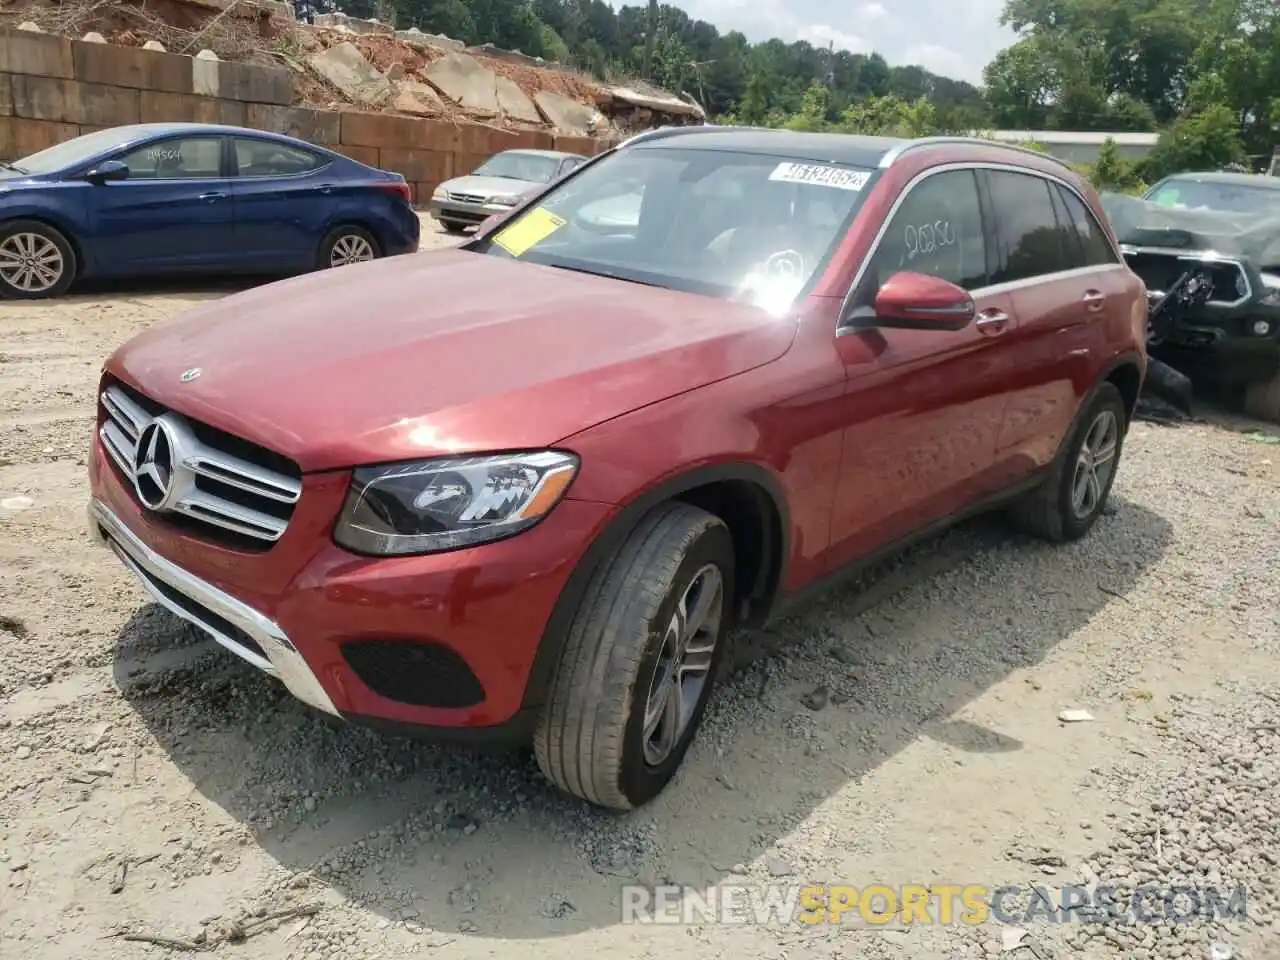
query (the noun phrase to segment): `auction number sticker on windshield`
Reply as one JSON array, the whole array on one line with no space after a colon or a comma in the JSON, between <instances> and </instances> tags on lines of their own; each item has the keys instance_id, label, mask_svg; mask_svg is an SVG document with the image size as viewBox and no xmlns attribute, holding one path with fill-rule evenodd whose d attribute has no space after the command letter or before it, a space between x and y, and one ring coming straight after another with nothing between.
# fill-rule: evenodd
<instances>
[{"instance_id":1,"label":"auction number sticker on windshield","mask_svg":"<svg viewBox=\"0 0 1280 960\"><path fill-rule=\"evenodd\" d=\"M520 257L531 248L563 227L567 221L538 206L521 217L517 221L502 229L493 236L493 242L516 257Z\"/></svg>"},{"instance_id":2,"label":"auction number sticker on windshield","mask_svg":"<svg viewBox=\"0 0 1280 960\"><path fill-rule=\"evenodd\" d=\"M871 177L867 171L857 171L831 165L782 162L772 172L769 177L770 181L818 185L852 191L860 191Z\"/></svg>"}]
</instances>

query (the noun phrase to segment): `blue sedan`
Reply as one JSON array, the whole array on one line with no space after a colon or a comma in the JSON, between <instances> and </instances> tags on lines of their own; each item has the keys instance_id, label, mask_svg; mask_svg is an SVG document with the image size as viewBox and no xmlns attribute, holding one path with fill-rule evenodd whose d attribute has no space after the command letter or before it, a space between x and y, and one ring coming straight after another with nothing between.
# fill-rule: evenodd
<instances>
[{"instance_id":1,"label":"blue sedan","mask_svg":"<svg viewBox=\"0 0 1280 960\"><path fill-rule=\"evenodd\" d=\"M362 164L324 148L290 137L230 126L174 123L122 126L84 135L10 163L0 161L0 298L37 299L60 295L77 279L150 276L192 272L291 274L417 251L421 224L412 206L409 186L402 176Z\"/></svg>"}]
</instances>

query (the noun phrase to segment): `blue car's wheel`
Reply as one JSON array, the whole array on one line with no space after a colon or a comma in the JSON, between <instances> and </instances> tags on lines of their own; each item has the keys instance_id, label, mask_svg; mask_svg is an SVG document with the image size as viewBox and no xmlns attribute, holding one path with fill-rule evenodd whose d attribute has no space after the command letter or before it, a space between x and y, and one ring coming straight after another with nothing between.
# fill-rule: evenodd
<instances>
[{"instance_id":1,"label":"blue car's wheel","mask_svg":"<svg viewBox=\"0 0 1280 960\"><path fill-rule=\"evenodd\" d=\"M0 298L33 300L57 296L66 291L75 278L78 267L74 250L64 234L40 221L17 220L0 224Z\"/></svg>"},{"instance_id":2,"label":"blue car's wheel","mask_svg":"<svg viewBox=\"0 0 1280 960\"><path fill-rule=\"evenodd\" d=\"M375 237L368 231L356 225L342 225L335 228L329 232L321 243L317 266L322 270L376 259L381 255L380 248Z\"/></svg>"}]
</instances>

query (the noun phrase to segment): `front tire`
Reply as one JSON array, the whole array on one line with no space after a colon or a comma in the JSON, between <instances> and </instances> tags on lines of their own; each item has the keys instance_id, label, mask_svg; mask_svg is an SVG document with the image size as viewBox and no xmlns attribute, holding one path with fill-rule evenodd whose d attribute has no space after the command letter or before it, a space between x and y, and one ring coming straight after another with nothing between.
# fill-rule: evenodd
<instances>
[{"instance_id":1,"label":"front tire","mask_svg":"<svg viewBox=\"0 0 1280 960\"><path fill-rule=\"evenodd\" d=\"M354 225L341 225L331 230L323 239L318 252L317 267L322 270L376 259L381 256L381 249L375 237L365 228Z\"/></svg>"},{"instance_id":2,"label":"front tire","mask_svg":"<svg viewBox=\"0 0 1280 960\"><path fill-rule=\"evenodd\" d=\"M1092 528L1105 506L1115 478L1128 425L1127 409L1120 391L1110 382L1103 382L1098 388L1045 482L1012 507L1011 516L1015 523L1026 532L1052 542L1068 542L1081 538Z\"/></svg>"},{"instance_id":3,"label":"front tire","mask_svg":"<svg viewBox=\"0 0 1280 960\"><path fill-rule=\"evenodd\" d=\"M1280 423L1280 371L1266 381L1250 385L1247 389L1244 401L1244 411L1249 416L1266 422Z\"/></svg>"},{"instance_id":4,"label":"front tire","mask_svg":"<svg viewBox=\"0 0 1280 960\"><path fill-rule=\"evenodd\" d=\"M718 517L688 504L670 502L648 514L609 560L595 573L573 621L534 740L536 759L545 777L561 790L598 806L626 812L655 798L674 777L700 724L722 659L733 600L734 551L730 532Z\"/></svg>"},{"instance_id":5,"label":"front tire","mask_svg":"<svg viewBox=\"0 0 1280 960\"><path fill-rule=\"evenodd\" d=\"M454 235L462 235L470 224L457 221L447 220L441 220L439 221L447 233Z\"/></svg>"},{"instance_id":6,"label":"front tire","mask_svg":"<svg viewBox=\"0 0 1280 960\"><path fill-rule=\"evenodd\" d=\"M34 300L55 297L65 293L75 279L78 267L74 250L67 238L55 228L39 221L18 220L0 224L0 297L21 300Z\"/></svg>"}]
</instances>

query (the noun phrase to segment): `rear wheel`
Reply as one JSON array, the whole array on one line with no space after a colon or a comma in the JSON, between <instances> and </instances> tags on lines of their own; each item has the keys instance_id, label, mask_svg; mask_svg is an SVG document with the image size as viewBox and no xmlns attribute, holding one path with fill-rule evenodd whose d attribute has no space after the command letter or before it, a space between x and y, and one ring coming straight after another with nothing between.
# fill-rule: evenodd
<instances>
[{"instance_id":1,"label":"rear wheel","mask_svg":"<svg viewBox=\"0 0 1280 960\"><path fill-rule=\"evenodd\" d=\"M733 604L734 543L722 520L698 508L673 501L650 513L595 575L574 618L535 738L535 756L544 775L561 790L601 807L631 810L656 797L674 777L700 724L725 647L724 638Z\"/></svg>"},{"instance_id":2,"label":"rear wheel","mask_svg":"<svg viewBox=\"0 0 1280 960\"><path fill-rule=\"evenodd\" d=\"M1257 419L1274 423L1280 423L1280 372L1276 372L1269 380L1253 384L1248 387L1245 395L1244 408L1248 415Z\"/></svg>"},{"instance_id":3,"label":"rear wheel","mask_svg":"<svg viewBox=\"0 0 1280 960\"><path fill-rule=\"evenodd\" d=\"M1105 507L1116 473L1127 428L1127 409L1119 390L1110 382L1100 385L1045 482L1012 507L1011 514L1016 524L1029 533L1050 541L1063 542L1079 539L1090 530Z\"/></svg>"},{"instance_id":4,"label":"rear wheel","mask_svg":"<svg viewBox=\"0 0 1280 960\"><path fill-rule=\"evenodd\" d=\"M325 237L320 246L317 266L322 269L331 268L377 259L382 253L376 239L367 229L354 225L343 225L334 228Z\"/></svg>"},{"instance_id":5,"label":"rear wheel","mask_svg":"<svg viewBox=\"0 0 1280 960\"><path fill-rule=\"evenodd\" d=\"M0 224L0 296L13 299L33 300L57 296L65 292L74 280L78 267L74 250L65 236L55 228L41 222L20 220Z\"/></svg>"}]
</instances>

